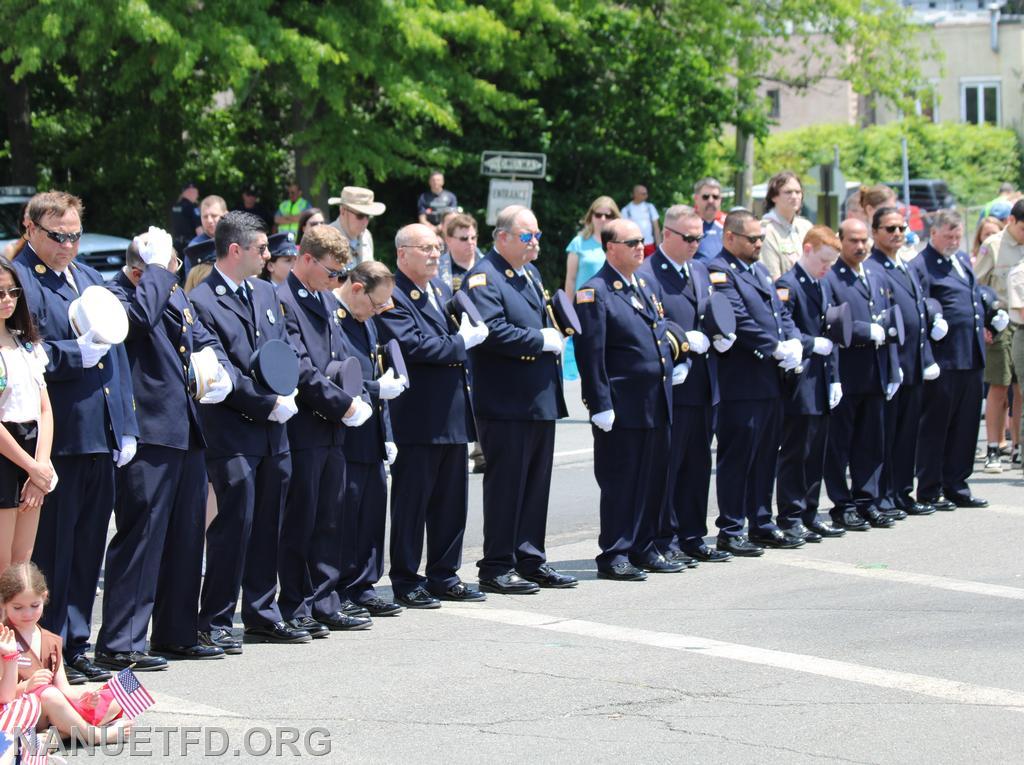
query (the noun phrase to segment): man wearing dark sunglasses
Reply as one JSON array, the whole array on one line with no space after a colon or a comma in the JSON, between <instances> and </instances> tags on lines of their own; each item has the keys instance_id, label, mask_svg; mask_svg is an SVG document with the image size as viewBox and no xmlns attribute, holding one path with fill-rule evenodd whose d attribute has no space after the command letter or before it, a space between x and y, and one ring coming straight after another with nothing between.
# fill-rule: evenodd
<instances>
[{"instance_id":1,"label":"man wearing dark sunglasses","mask_svg":"<svg viewBox=\"0 0 1024 765\"><path fill-rule=\"evenodd\" d=\"M128 465L135 453L139 431L134 409L131 374L123 343L112 346L95 340L89 331L77 338L68 319L68 306L89 286L105 284L94 269L75 261L82 228L82 200L64 192L48 192L35 195L28 205L27 244L14 263L25 291L23 298L33 313L50 362L46 375L55 424L52 461L60 480L41 511L33 558L48 580L50 600L40 623L48 630L64 636L64 662L72 681L99 680L108 674L86 657L91 629L91 617L111 512L115 499L115 466Z\"/></svg>"},{"instance_id":2,"label":"man wearing dark sunglasses","mask_svg":"<svg viewBox=\"0 0 1024 765\"><path fill-rule=\"evenodd\" d=\"M658 549L668 559L695 565L695 560L713 562L731 559L731 553L716 550L706 545L708 500L711 472L712 408L718 403L717 354L709 353L710 341L703 331L700 308L712 289L706 266L694 260L702 238L702 219L687 205L675 205L665 212L664 239L652 257L638 271L656 289L667 318L677 323L686 331L691 351L687 360L689 370L683 383L673 386L673 407L668 478L658 526L654 533Z\"/></svg>"},{"instance_id":3,"label":"man wearing dark sunglasses","mask_svg":"<svg viewBox=\"0 0 1024 765\"><path fill-rule=\"evenodd\" d=\"M329 205L340 205L339 217L329 224L339 230L349 241L351 260L354 266L365 261L374 260L374 247L372 234L367 227L372 217L382 215L386 209L385 204L374 201L374 192L366 188L351 186L345 186L339 197L333 197L328 200Z\"/></svg>"},{"instance_id":4,"label":"man wearing dark sunglasses","mask_svg":"<svg viewBox=\"0 0 1024 765\"><path fill-rule=\"evenodd\" d=\"M705 237L700 243L695 259L705 263L716 257L722 248L722 239L721 206L722 194L721 185L718 180L712 177L706 177L697 181L694 187L694 207L702 222L702 231Z\"/></svg>"},{"instance_id":5,"label":"man wearing dark sunglasses","mask_svg":"<svg viewBox=\"0 0 1024 765\"><path fill-rule=\"evenodd\" d=\"M637 224L620 218L607 224L600 234L607 263L576 292L576 304L582 331L574 339L584 402L590 414L594 440L594 472L600 488L600 553L596 559L599 578L623 581L644 581L648 573L677 573L687 567L681 560L668 560L657 547L655 537L667 475L672 413L672 386L685 382L685 364L674 368L664 320L652 284L636 273L643 262L643 238Z\"/></svg>"},{"instance_id":6,"label":"man wearing dark sunglasses","mask_svg":"<svg viewBox=\"0 0 1024 765\"><path fill-rule=\"evenodd\" d=\"M717 548L735 555L751 557L762 555L765 547L792 548L804 545L804 539L781 531L772 520L772 495L782 431L782 373L795 371L803 355L799 331L784 310L782 295L776 289L766 267L759 260L764 235L761 222L748 210L736 210L725 217L723 252L708 265L713 288L727 296L736 316L736 345L718 357L718 365L721 402L718 409L717 493L720 511ZM745 522L749 523L749 537L743 533Z\"/></svg>"},{"instance_id":7,"label":"man wearing dark sunglasses","mask_svg":"<svg viewBox=\"0 0 1024 765\"><path fill-rule=\"evenodd\" d=\"M549 318L545 305L546 295L540 273L533 264L540 250L540 230L534 213L524 206L514 205L501 210L496 221L493 249L463 278L463 289L474 302L490 331L487 341L471 351L475 411L479 437L487 467L483 478L484 552L478 564L481 589L494 593L513 594L536 592L539 587L564 588L576 586L576 578L556 571L546 563L545 535L553 461L556 420L568 416L562 389L562 337Z\"/></svg>"}]
</instances>

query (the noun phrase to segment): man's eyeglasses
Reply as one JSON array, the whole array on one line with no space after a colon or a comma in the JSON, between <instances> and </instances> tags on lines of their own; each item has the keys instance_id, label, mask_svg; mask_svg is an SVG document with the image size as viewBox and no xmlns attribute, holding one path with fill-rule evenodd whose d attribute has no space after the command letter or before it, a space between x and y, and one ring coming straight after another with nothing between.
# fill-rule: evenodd
<instances>
[{"instance_id":1,"label":"man's eyeglasses","mask_svg":"<svg viewBox=\"0 0 1024 765\"><path fill-rule=\"evenodd\" d=\"M634 238L627 240L612 240L612 243L622 244L630 248L636 248L644 244L644 240L641 238Z\"/></svg>"},{"instance_id":2,"label":"man's eyeglasses","mask_svg":"<svg viewBox=\"0 0 1024 765\"><path fill-rule=\"evenodd\" d=\"M731 232L736 236L747 240L750 244L754 244L765 241L765 234L755 235L748 235L741 233L735 232Z\"/></svg>"},{"instance_id":3,"label":"man's eyeglasses","mask_svg":"<svg viewBox=\"0 0 1024 765\"><path fill-rule=\"evenodd\" d=\"M687 243L698 243L705 238L704 234L695 235L685 234L665 225L665 229L677 235Z\"/></svg>"},{"instance_id":4,"label":"man's eyeglasses","mask_svg":"<svg viewBox=\"0 0 1024 765\"><path fill-rule=\"evenodd\" d=\"M330 279L341 279L347 275L348 269L344 266L340 269L331 269L320 260L314 259L317 264L327 272Z\"/></svg>"},{"instance_id":5,"label":"man's eyeglasses","mask_svg":"<svg viewBox=\"0 0 1024 765\"><path fill-rule=\"evenodd\" d=\"M256 248L258 253L261 257L265 254L269 247L268 243L263 243Z\"/></svg>"},{"instance_id":6,"label":"man's eyeglasses","mask_svg":"<svg viewBox=\"0 0 1024 765\"><path fill-rule=\"evenodd\" d=\"M897 225L883 226L882 229L891 234L897 232L904 233L909 227L905 224L901 225Z\"/></svg>"},{"instance_id":7,"label":"man's eyeglasses","mask_svg":"<svg viewBox=\"0 0 1024 765\"><path fill-rule=\"evenodd\" d=\"M57 243L62 245L68 243L74 243L79 241L84 234L83 230L71 233L52 231L37 223L36 226L44 232L48 238Z\"/></svg>"},{"instance_id":8,"label":"man's eyeglasses","mask_svg":"<svg viewBox=\"0 0 1024 765\"><path fill-rule=\"evenodd\" d=\"M379 303L374 300L368 291L363 290L367 299L370 303L375 312L380 312L392 306L394 302L389 298L385 303Z\"/></svg>"},{"instance_id":9,"label":"man's eyeglasses","mask_svg":"<svg viewBox=\"0 0 1024 765\"><path fill-rule=\"evenodd\" d=\"M721 195L717 193L701 193L701 198L705 201L713 200L717 200L721 198Z\"/></svg>"},{"instance_id":10,"label":"man's eyeglasses","mask_svg":"<svg viewBox=\"0 0 1024 765\"><path fill-rule=\"evenodd\" d=\"M21 295L23 290L18 287L13 287L9 289L0 288L0 300L10 297L12 299L17 300Z\"/></svg>"},{"instance_id":11,"label":"man's eyeglasses","mask_svg":"<svg viewBox=\"0 0 1024 765\"><path fill-rule=\"evenodd\" d=\"M535 239L539 243L542 236L542 232L538 231L539 232L526 232L518 234L518 239L524 244L528 244Z\"/></svg>"},{"instance_id":12,"label":"man's eyeglasses","mask_svg":"<svg viewBox=\"0 0 1024 765\"><path fill-rule=\"evenodd\" d=\"M357 212L351 209L345 208L346 212L354 217L358 220L368 220L370 216L368 214Z\"/></svg>"},{"instance_id":13,"label":"man's eyeglasses","mask_svg":"<svg viewBox=\"0 0 1024 765\"><path fill-rule=\"evenodd\" d=\"M422 254L428 255L435 251L440 253L441 249L437 244L422 244L420 245L409 244L405 245L401 245L402 248L419 250Z\"/></svg>"},{"instance_id":14,"label":"man's eyeglasses","mask_svg":"<svg viewBox=\"0 0 1024 765\"><path fill-rule=\"evenodd\" d=\"M609 212L592 212L592 218L598 218L608 220L614 219L616 217L613 213Z\"/></svg>"}]
</instances>

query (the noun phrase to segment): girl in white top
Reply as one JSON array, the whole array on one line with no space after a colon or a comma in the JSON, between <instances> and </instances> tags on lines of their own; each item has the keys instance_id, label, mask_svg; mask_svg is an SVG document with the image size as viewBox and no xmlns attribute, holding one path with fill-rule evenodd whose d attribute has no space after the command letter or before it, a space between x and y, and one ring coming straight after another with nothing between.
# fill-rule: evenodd
<instances>
[{"instance_id":1,"label":"girl in white top","mask_svg":"<svg viewBox=\"0 0 1024 765\"><path fill-rule=\"evenodd\" d=\"M0 257L0 558L0 572L12 563L27 562L31 557L44 495L52 491L57 479L50 459L53 431L53 419L44 376L48 361L27 305L16 272L8 259Z\"/></svg>"},{"instance_id":2,"label":"girl in white top","mask_svg":"<svg viewBox=\"0 0 1024 765\"><path fill-rule=\"evenodd\" d=\"M814 224L799 215L803 202L802 184L796 174L790 171L782 171L769 180L766 195L766 214L762 221L765 237L760 255L762 260L774 280L791 269L802 253L803 238Z\"/></svg>"}]
</instances>

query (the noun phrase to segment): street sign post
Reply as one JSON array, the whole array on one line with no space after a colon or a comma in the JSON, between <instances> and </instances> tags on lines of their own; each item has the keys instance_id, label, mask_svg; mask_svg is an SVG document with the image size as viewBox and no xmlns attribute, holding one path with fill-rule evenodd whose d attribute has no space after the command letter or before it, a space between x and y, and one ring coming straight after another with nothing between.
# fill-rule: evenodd
<instances>
[{"instance_id":1,"label":"street sign post","mask_svg":"<svg viewBox=\"0 0 1024 765\"><path fill-rule=\"evenodd\" d=\"M517 204L530 208L532 201L533 182L492 178L489 183L486 223L493 226L496 222L496 216L501 210L510 205Z\"/></svg>"},{"instance_id":2,"label":"street sign post","mask_svg":"<svg viewBox=\"0 0 1024 765\"><path fill-rule=\"evenodd\" d=\"M481 175L495 177L530 178L544 178L546 170L546 154L505 151L484 151L481 156Z\"/></svg>"}]
</instances>

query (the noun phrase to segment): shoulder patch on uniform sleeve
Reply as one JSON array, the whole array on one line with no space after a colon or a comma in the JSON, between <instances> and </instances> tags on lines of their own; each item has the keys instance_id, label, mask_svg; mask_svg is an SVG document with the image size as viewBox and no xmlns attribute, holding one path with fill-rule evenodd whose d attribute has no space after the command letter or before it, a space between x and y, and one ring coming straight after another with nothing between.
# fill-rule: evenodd
<instances>
[{"instance_id":1,"label":"shoulder patch on uniform sleeve","mask_svg":"<svg viewBox=\"0 0 1024 765\"><path fill-rule=\"evenodd\" d=\"M724 272L716 271L712 271L709 275L710 281L712 285L721 284L726 284L728 279L727 276Z\"/></svg>"},{"instance_id":2,"label":"shoulder patch on uniform sleeve","mask_svg":"<svg viewBox=\"0 0 1024 765\"><path fill-rule=\"evenodd\" d=\"M789 288L780 287L776 289L779 300L784 302L788 301L790 296L790 292Z\"/></svg>"},{"instance_id":3,"label":"shoulder patch on uniform sleeve","mask_svg":"<svg viewBox=\"0 0 1024 765\"><path fill-rule=\"evenodd\" d=\"M591 288L585 289L577 290L575 297L575 301L577 304L584 303L592 303L595 299L595 290Z\"/></svg>"},{"instance_id":4,"label":"shoulder patch on uniform sleeve","mask_svg":"<svg viewBox=\"0 0 1024 765\"><path fill-rule=\"evenodd\" d=\"M487 282L487 274L483 272L471 275L467 282L468 288L472 288L486 286Z\"/></svg>"}]
</instances>

